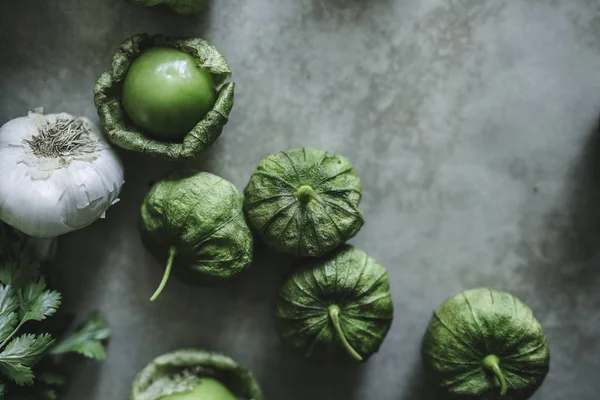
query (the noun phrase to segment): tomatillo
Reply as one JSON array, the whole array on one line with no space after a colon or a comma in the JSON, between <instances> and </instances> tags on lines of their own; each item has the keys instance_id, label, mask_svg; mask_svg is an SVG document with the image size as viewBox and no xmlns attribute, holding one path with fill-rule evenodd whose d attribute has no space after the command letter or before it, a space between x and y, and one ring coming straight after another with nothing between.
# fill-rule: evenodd
<instances>
[{"instance_id":1,"label":"tomatillo","mask_svg":"<svg viewBox=\"0 0 600 400\"><path fill-rule=\"evenodd\" d=\"M215 379L211 378L201 378L197 385L190 391L180 393L176 393L162 397L158 400L238 400L222 383Z\"/></svg>"},{"instance_id":2,"label":"tomatillo","mask_svg":"<svg viewBox=\"0 0 600 400\"><path fill-rule=\"evenodd\" d=\"M160 139L171 141L180 141L214 106L217 96L215 85L211 74L207 69L198 67L197 62L192 56L180 50L166 47L154 47L147 50L134 60L130 67L123 84L122 102L127 114L137 127Z\"/></svg>"},{"instance_id":3,"label":"tomatillo","mask_svg":"<svg viewBox=\"0 0 600 400\"><path fill-rule=\"evenodd\" d=\"M110 68L101 74L94 88L94 102L104 131L111 142L127 150L141 152L150 156L176 161L194 160L218 139L227 123L234 104L234 82L228 82L232 73L224 57L217 48L205 40L198 38L171 38L160 35L137 34L124 41L115 52Z\"/></svg>"},{"instance_id":4,"label":"tomatillo","mask_svg":"<svg viewBox=\"0 0 600 400\"><path fill-rule=\"evenodd\" d=\"M133 383L129 399L134 400L254 400L265 400L258 383L250 371L240 365L232 359L224 355L197 349L182 349L157 357L138 374Z\"/></svg>"}]
</instances>

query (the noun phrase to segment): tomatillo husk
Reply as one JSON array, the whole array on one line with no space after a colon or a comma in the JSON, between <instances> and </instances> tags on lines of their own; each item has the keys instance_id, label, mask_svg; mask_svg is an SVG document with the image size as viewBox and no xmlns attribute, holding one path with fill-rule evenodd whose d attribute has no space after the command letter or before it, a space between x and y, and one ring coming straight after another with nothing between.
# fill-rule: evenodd
<instances>
[{"instance_id":1,"label":"tomatillo husk","mask_svg":"<svg viewBox=\"0 0 600 400\"><path fill-rule=\"evenodd\" d=\"M114 56L111 69L101 75L94 89L94 100L102 124L110 141L124 149L141 152L159 158L171 160L192 160L213 143L220 135L232 109L234 97L234 82L224 83L231 77L231 71L222 54L213 46L203 39L191 38L169 38L159 35L138 34L120 44ZM216 86L220 87L217 99L213 107L181 141L173 142L159 140L135 126L125 111L122 102L122 87L130 66L134 60L146 50L153 47L165 47L174 48L188 53L198 61L198 67L207 69L212 75Z\"/></svg>"},{"instance_id":2,"label":"tomatillo husk","mask_svg":"<svg viewBox=\"0 0 600 400\"><path fill-rule=\"evenodd\" d=\"M176 393L183 393L193 390L202 378L213 378L219 381L232 393L239 398L245 400L263 400L263 394L257 381L250 371L240 365L231 358L221 354L195 349L184 349L165 354L156 358L138 374L133 384L129 400L157 400Z\"/></svg>"}]
</instances>

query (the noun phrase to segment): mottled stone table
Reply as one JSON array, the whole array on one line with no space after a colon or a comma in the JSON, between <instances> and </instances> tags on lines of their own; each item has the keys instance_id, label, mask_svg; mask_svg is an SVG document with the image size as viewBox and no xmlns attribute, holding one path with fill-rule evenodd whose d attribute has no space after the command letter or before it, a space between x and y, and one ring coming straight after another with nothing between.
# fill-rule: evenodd
<instances>
[{"instance_id":1,"label":"mottled stone table","mask_svg":"<svg viewBox=\"0 0 600 400\"><path fill-rule=\"evenodd\" d=\"M227 56L237 84L236 105L223 135L196 166L227 178L242 188L260 159L270 153L302 145L321 147L347 155L364 181L363 209L367 224L353 241L389 268L396 311L393 327L379 354L364 365L337 369L307 365L291 356L280 346L271 315L275 291L291 260L259 249L256 263L246 275L222 288L194 288L172 280L156 305L147 301L161 277L161 267L142 247L136 228L138 209L149 183L174 166L137 154L122 152L127 178L120 203L109 211L106 219L61 241L57 274L70 311L102 310L115 332L105 364L85 363L73 378L66 400L125 399L135 374L155 355L175 348L197 346L226 352L255 371L269 399L286 400L428 400L434 398L422 377L418 345L434 306L463 289L486 285L514 292L533 308L548 333L552 354L552 370L534 400L598 399L600 362L600 141L596 133L600 104L600 3L595 0L217 0L203 15L187 19L127 4L124 0L5 0L0 3L0 123L36 107L96 117L91 90L98 76L109 64L112 52L124 38L141 31L178 35L198 35L210 39Z\"/></svg>"}]
</instances>

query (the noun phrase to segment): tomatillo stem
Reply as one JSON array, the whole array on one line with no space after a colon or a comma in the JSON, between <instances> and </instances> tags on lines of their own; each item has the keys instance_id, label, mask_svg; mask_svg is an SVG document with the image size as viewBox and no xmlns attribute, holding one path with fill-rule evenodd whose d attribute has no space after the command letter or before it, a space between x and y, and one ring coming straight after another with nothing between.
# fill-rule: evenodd
<instances>
[{"instance_id":1,"label":"tomatillo stem","mask_svg":"<svg viewBox=\"0 0 600 400\"><path fill-rule=\"evenodd\" d=\"M498 380L500 384L500 395L502 396L506 395L507 391L507 387L506 380L502 371L500 367L500 359L495 355L489 355L484 358L482 363L483 367L488 371L492 372Z\"/></svg>"},{"instance_id":2,"label":"tomatillo stem","mask_svg":"<svg viewBox=\"0 0 600 400\"><path fill-rule=\"evenodd\" d=\"M172 266L177 252L176 247L172 246L169 249L169 255L167 263L163 277L161 282L159 286L149 301L155 301L163 291L170 276L172 270Z\"/></svg>"},{"instance_id":3,"label":"tomatillo stem","mask_svg":"<svg viewBox=\"0 0 600 400\"><path fill-rule=\"evenodd\" d=\"M361 355L357 353L355 349L350 345L345 336L342 329L340 321L340 313L341 311L338 305L329 305L329 315L336 331L341 340L344 347L348 352L351 357L358 361L364 361Z\"/></svg>"},{"instance_id":4,"label":"tomatillo stem","mask_svg":"<svg viewBox=\"0 0 600 400\"><path fill-rule=\"evenodd\" d=\"M317 193L311 186L307 185L303 185L299 187L296 192L296 195L300 202L306 204L313 200L317 201L319 204L323 205L323 201Z\"/></svg>"}]
</instances>

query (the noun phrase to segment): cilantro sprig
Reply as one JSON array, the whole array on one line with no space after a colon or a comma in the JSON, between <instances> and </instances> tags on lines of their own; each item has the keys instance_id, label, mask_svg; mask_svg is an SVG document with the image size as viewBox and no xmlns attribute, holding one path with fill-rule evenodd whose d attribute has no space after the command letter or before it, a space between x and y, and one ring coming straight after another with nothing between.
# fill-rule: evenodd
<instances>
[{"instance_id":1,"label":"cilantro sprig","mask_svg":"<svg viewBox=\"0 0 600 400\"><path fill-rule=\"evenodd\" d=\"M25 245L22 241L32 240L0 223L0 399L12 397L14 393L27 393L26 398L53 400L58 398L58 390L66 381L64 377L55 372L56 358L67 353L76 353L92 359L102 360L106 358L105 341L110 337L110 331L106 322L98 313L91 314L84 320L80 327L65 337L55 338L49 333L45 332L43 321L54 315L60 307L62 298L60 292L48 288L46 281L40 270L40 259L32 252L29 244Z\"/></svg>"}]
</instances>

